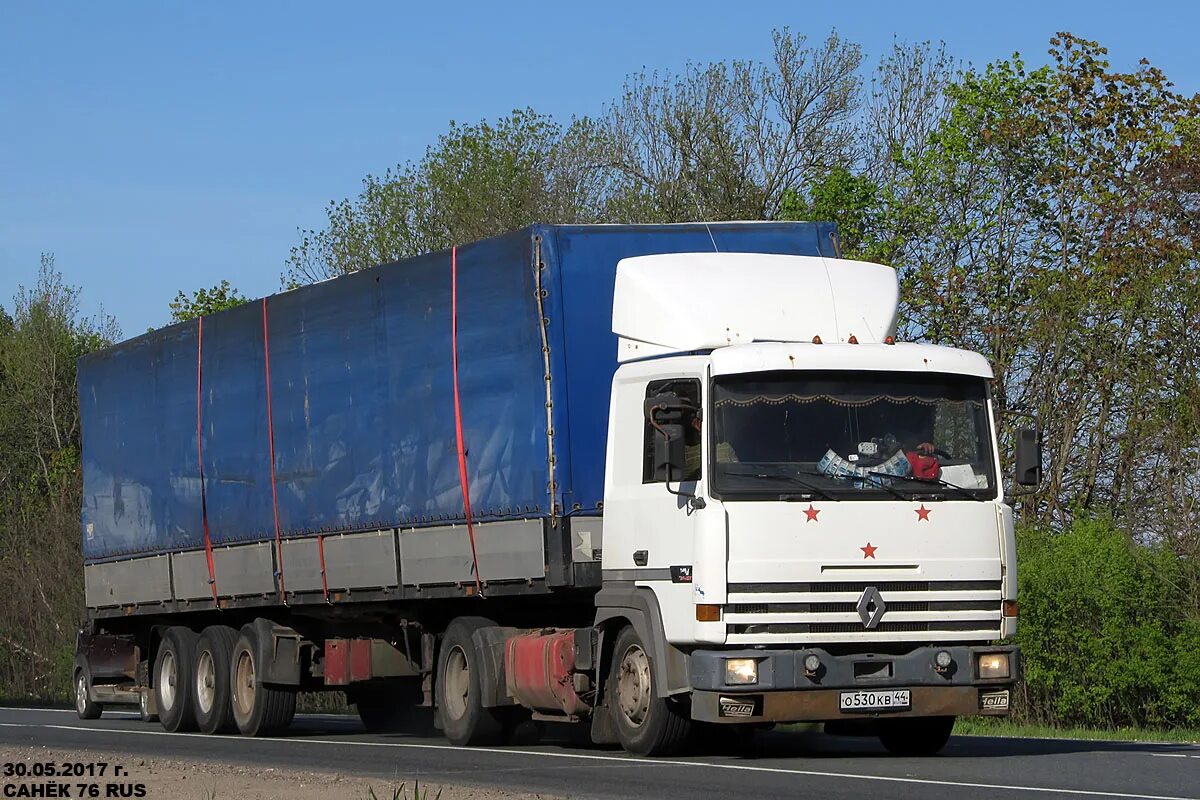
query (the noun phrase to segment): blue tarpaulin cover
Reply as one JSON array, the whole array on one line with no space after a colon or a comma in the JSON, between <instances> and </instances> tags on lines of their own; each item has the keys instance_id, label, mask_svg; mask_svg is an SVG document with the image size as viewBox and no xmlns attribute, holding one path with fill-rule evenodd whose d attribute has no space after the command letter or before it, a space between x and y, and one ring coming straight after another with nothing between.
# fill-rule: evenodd
<instances>
[{"instance_id":1,"label":"blue tarpaulin cover","mask_svg":"<svg viewBox=\"0 0 1200 800\"><path fill-rule=\"evenodd\" d=\"M463 517L452 394L450 253L440 252L386 265L268 297L197 321L176 324L81 358L78 375L84 458L83 551L88 561L204 547L204 507L214 545L275 538L275 504L282 536L457 522ZM808 223L717 223L705 225L535 226L457 249L459 382L473 515L481 520L599 512L603 491L608 402L617 349L611 321L615 266L624 257L674 252L721 251L833 256L832 225ZM546 407L546 364L539 319L545 319L552 403L555 493L551 496ZM275 500L271 489L271 431L274 438ZM267 358L270 366L270 417L267 402Z\"/></svg>"}]
</instances>

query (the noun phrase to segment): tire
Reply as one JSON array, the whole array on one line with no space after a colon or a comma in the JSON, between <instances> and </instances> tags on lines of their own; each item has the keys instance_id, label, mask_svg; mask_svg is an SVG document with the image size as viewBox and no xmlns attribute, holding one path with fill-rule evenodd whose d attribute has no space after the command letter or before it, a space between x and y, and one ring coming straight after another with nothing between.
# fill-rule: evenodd
<instances>
[{"instance_id":1,"label":"tire","mask_svg":"<svg viewBox=\"0 0 1200 800\"><path fill-rule=\"evenodd\" d=\"M93 701L90 696L91 684L89 673L85 665L77 665L74 676L75 698L76 711L79 718L85 720L94 720L100 718L103 712L103 705Z\"/></svg>"},{"instance_id":2,"label":"tire","mask_svg":"<svg viewBox=\"0 0 1200 800\"><path fill-rule=\"evenodd\" d=\"M192 687L194 678L195 652L197 637L193 631L180 626L173 626L167 630L159 645L155 660L153 674L153 685L160 722L165 730L172 732L196 730Z\"/></svg>"},{"instance_id":3,"label":"tire","mask_svg":"<svg viewBox=\"0 0 1200 800\"><path fill-rule=\"evenodd\" d=\"M231 686L230 668L233 650L238 638L237 632L226 626L212 626L205 629L199 637L196 648L195 677L191 685L196 719L200 731L207 734L228 733L236 730L230 698Z\"/></svg>"},{"instance_id":4,"label":"tire","mask_svg":"<svg viewBox=\"0 0 1200 800\"><path fill-rule=\"evenodd\" d=\"M429 721L422 718L428 710L419 706L421 699L421 678L394 679L378 685L365 686L354 693L353 700L361 720L370 733L384 733L407 732L416 734L427 733Z\"/></svg>"},{"instance_id":5,"label":"tire","mask_svg":"<svg viewBox=\"0 0 1200 800\"><path fill-rule=\"evenodd\" d=\"M479 677L482 670L481 660L474 646L472 635L478 629L494 626L495 622L479 617L459 617L449 625L443 637L438 658L436 694L444 734L451 743L460 746L491 744L502 742L507 736L511 716L508 709L484 708L481 704Z\"/></svg>"},{"instance_id":6,"label":"tire","mask_svg":"<svg viewBox=\"0 0 1200 800\"><path fill-rule=\"evenodd\" d=\"M643 756L668 755L678 752L687 742L693 728L686 706L677 699L658 697L653 680L653 662L633 627L627 626L618 633L612 654L611 668L605 694L619 742L627 752Z\"/></svg>"},{"instance_id":7,"label":"tire","mask_svg":"<svg viewBox=\"0 0 1200 800\"><path fill-rule=\"evenodd\" d=\"M919 718L886 719L880 721L879 740L891 755L915 757L933 756L942 750L948 741L954 726L955 717L927 717Z\"/></svg>"},{"instance_id":8,"label":"tire","mask_svg":"<svg viewBox=\"0 0 1200 800\"><path fill-rule=\"evenodd\" d=\"M159 718L158 714L150 710L151 706L150 700L152 689L147 687L139 692L139 710L141 721L149 723L159 722Z\"/></svg>"},{"instance_id":9,"label":"tire","mask_svg":"<svg viewBox=\"0 0 1200 800\"><path fill-rule=\"evenodd\" d=\"M264 685L258 677L260 670L257 661L257 636L252 625L243 626L233 648L229 667L231 708L234 721L240 733L247 736L268 736L282 732L290 725L295 713L297 691L292 687L279 687Z\"/></svg>"}]
</instances>

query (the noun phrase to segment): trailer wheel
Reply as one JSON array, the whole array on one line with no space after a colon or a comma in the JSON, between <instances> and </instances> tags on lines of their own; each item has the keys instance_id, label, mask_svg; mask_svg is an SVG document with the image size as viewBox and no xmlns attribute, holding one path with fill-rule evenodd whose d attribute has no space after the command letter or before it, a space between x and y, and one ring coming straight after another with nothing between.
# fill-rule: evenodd
<instances>
[{"instance_id":1,"label":"trailer wheel","mask_svg":"<svg viewBox=\"0 0 1200 800\"><path fill-rule=\"evenodd\" d=\"M232 732L235 728L230 698L231 682L229 673L233 649L238 637L237 632L226 626L210 626L203 631L197 643L195 677L192 686L195 693L195 713L199 729L207 734Z\"/></svg>"},{"instance_id":2,"label":"trailer wheel","mask_svg":"<svg viewBox=\"0 0 1200 800\"><path fill-rule=\"evenodd\" d=\"M507 733L509 718L508 710L482 707L479 677L482 670L482 662L474 646L472 635L478 629L495 626L493 621L478 617L459 617L449 624L442 641L438 661L436 693L444 734L451 743L459 746L489 744L502 741Z\"/></svg>"},{"instance_id":3,"label":"trailer wheel","mask_svg":"<svg viewBox=\"0 0 1200 800\"><path fill-rule=\"evenodd\" d=\"M91 686L90 675L85 665L77 665L74 677L75 703L78 717L85 720L93 720L101 717L103 710L103 705L92 701L90 694Z\"/></svg>"},{"instance_id":4,"label":"trailer wheel","mask_svg":"<svg viewBox=\"0 0 1200 800\"><path fill-rule=\"evenodd\" d=\"M890 754L901 756L932 756L941 751L948 741L955 723L955 717L928 717L918 718L885 719L880 721L879 736L881 742Z\"/></svg>"},{"instance_id":5,"label":"trailer wheel","mask_svg":"<svg viewBox=\"0 0 1200 800\"><path fill-rule=\"evenodd\" d=\"M233 648L229 669L232 715L238 729L245 736L267 736L282 732L290 725L295 713L296 693L295 688L264 685L259 678L259 666L257 662L257 636L253 626L247 625L242 630Z\"/></svg>"},{"instance_id":6,"label":"trailer wheel","mask_svg":"<svg viewBox=\"0 0 1200 800\"><path fill-rule=\"evenodd\" d=\"M191 687L193 681L197 635L189 629L179 626L173 626L167 630L159 646L153 670L155 698L161 724L167 731L174 732L195 729L196 725Z\"/></svg>"},{"instance_id":7,"label":"trailer wheel","mask_svg":"<svg viewBox=\"0 0 1200 800\"><path fill-rule=\"evenodd\" d=\"M638 635L632 626L625 626L617 637L613 652L609 680L605 690L618 739L625 750L638 755L667 755L679 751L691 735L692 723L687 708L677 699L658 697L654 686L652 662Z\"/></svg>"}]
</instances>

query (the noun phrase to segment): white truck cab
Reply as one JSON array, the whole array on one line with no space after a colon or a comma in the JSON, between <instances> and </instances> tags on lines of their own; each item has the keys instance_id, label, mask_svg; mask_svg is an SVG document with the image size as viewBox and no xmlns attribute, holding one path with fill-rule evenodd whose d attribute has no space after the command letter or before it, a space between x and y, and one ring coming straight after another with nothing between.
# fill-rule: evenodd
<instances>
[{"instance_id":1,"label":"white truck cab","mask_svg":"<svg viewBox=\"0 0 1200 800\"><path fill-rule=\"evenodd\" d=\"M1007 713L1011 686L1018 675L1017 648L996 644L1015 634L1017 584L1012 510L1004 500L987 361L978 354L939 346L894 342L899 284L891 267L818 257L728 253L658 255L626 259L618 265L613 320L621 363L613 381L606 471L602 591L596 604L651 606L648 668L636 656L614 674L650 669L656 697L692 719L712 723L773 723L820 719L835 728L872 724L890 750L913 753L935 752L945 743L957 715Z\"/></svg>"}]
</instances>

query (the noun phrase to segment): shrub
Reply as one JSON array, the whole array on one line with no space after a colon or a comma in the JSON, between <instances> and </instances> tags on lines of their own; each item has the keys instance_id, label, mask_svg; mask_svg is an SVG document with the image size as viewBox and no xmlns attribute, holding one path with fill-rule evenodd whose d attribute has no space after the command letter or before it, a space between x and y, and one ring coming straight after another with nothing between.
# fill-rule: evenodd
<instances>
[{"instance_id":1,"label":"shrub","mask_svg":"<svg viewBox=\"0 0 1200 800\"><path fill-rule=\"evenodd\" d=\"M1036 722L1100 727L1196 725L1200 720L1200 615L1187 596L1188 570L1195 567L1161 545L1137 545L1107 517L1081 518L1063 533L1027 528L1018 533L1020 598L1023 607L1017 642L1023 647L1027 701L1024 713Z\"/></svg>"}]
</instances>

